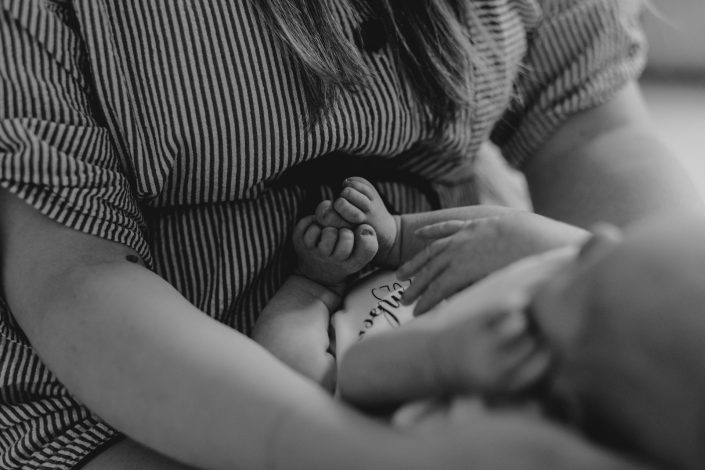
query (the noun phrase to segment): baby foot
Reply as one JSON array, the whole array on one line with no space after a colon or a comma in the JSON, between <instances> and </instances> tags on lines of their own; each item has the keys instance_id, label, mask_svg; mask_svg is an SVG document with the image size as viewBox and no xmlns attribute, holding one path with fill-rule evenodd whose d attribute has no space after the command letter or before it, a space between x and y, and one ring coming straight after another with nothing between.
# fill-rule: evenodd
<instances>
[{"instance_id":1,"label":"baby foot","mask_svg":"<svg viewBox=\"0 0 705 470\"><path fill-rule=\"evenodd\" d=\"M335 291L342 294L346 280L349 276L358 272L373 259L378 250L378 243L376 234L373 228L367 224L362 224L353 229L345 227L322 227L316 220L316 216L312 215L300 220L295 227L293 237L293 243L298 259L298 273Z\"/></svg>"},{"instance_id":2,"label":"baby foot","mask_svg":"<svg viewBox=\"0 0 705 470\"><path fill-rule=\"evenodd\" d=\"M343 183L343 188L340 195L332 204L336 214L345 222L352 225L367 224L371 225L376 232L379 245L379 250L373 261L378 265L395 267L394 257L395 253L398 259L398 250L396 246L399 230L399 222L398 217L392 216L387 209L379 193L369 181L360 177L349 177ZM329 213L328 217L332 217Z\"/></svg>"},{"instance_id":3,"label":"baby foot","mask_svg":"<svg viewBox=\"0 0 705 470\"><path fill-rule=\"evenodd\" d=\"M352 228L354 225L348 222L341 217L341 215L336 212L333 206L333 201L329 200L323 200L317 207L315 211L315 217L317 222L323 227Z\"/></svg>"}]
</instances>

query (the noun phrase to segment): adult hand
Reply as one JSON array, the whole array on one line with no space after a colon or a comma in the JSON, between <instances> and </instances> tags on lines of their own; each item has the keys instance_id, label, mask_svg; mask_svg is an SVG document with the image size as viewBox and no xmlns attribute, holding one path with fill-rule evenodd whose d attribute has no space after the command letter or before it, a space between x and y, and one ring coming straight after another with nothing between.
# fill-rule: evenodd
<instances>
[{"instance_id":1,"label":"adult hand","mask_svg":"<svg viewBox=\"0 0 705 470\"><path fill-rule=\"evenodd\" d=\"M370 409L386 408L418 399L459 394L502 398L516 394L534 384L545 374L550 362L550 352L531 334L526 318L520 309L521 299L515 296L504 305L472 311L462 316L435 311L415 319L400 328L392 329L388 326L352 345L339 359L338 384L340 395L343 399L360 407Z\"/></svg>"},{"instance_id":2,"label":"adult hand","mask_svg":"<svg viewBox=\"0 0 705 470\"><path fill-rule=\"evenodd\" d=\"M616 454L594 444L569 430L549 421L535 410L527 408L489 408L478 400L462 397L458 397L446 402L417 402L399 409L392 421L412 437L420 437L410 451L414 460L420 461L429 468L491 470L534 470L555 469L590 470L598 468L604 470L646 470L645 466L627 460ZM434 462L423 462L434 458Z\"/></svg>"},{"instance_id":3,"label":"adult hand","mask_svg":"<svg viewBox=\"0 0 705 470\"><path fill-rule=\"evenodd\" d=\"M483 277L521 258L558 247L583 241L589 234L585 230L529 212L516 210L468 221L452 220L423 227L415 232L416 236L428 240L429 244L417 255L399 268L397 275L399 279L413 278L412 285L405 291L402 302L407 305L419 299L414 311L417 315L425 312L438 303Z\"/></svg>"},{"instance_id":4,"label":"adult hand","mask_svg":"<svg viewBox=\"0 0 705 470\"><path fill-rule=\"evenodd\" d=\"M549 359L547 352L533 338L523 313L535 290L573 260L577 252L577 247L568 246L522 259L496 272L453 296L437 308L404 324L402 328L390 328L389 323L379 316L362 340L352 345L339 359L339 389L343 398L360 406L375 408L429 397L476 393L498 395L517 392L532 384L544 371Z\"/></svg>"}]
</instances>

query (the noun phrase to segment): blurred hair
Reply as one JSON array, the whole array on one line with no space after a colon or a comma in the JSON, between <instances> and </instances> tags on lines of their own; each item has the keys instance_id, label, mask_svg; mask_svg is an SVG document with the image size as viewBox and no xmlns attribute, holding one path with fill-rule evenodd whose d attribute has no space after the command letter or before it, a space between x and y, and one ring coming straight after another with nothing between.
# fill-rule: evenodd
<instances>
[{"instance_id":1,"label":"blurred hair","mask_svg":"<svg viewBox=\"0 0 705 470\"><path fill-rule=\"evenodd\" d=\"M292 61L301 73L311 123L317 121L330 107L341 90L353 92L363 88L372 74L360 51L340 27L337 9L349 12L362 8L368 9L384 30L387 41L412 93L421 104L433 126L438 130L459 112L469 107L472 93L470 80L473 66L480 65L481 60L470 36L471 24L475 33L487 35L471 10L471 2L456 0L252 0L266 22L288 50Z\"/></svg>"}]
</instances>

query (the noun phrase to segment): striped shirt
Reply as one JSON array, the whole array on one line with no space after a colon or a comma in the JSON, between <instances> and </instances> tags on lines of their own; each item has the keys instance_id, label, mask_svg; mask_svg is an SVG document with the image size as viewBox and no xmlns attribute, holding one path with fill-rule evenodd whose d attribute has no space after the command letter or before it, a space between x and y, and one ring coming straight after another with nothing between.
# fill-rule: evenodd
<instances>
[{"instance_id":1,"label":"striped shirt","mask_svg":"<svg viewBox=\"0 0 705 470\"><path fill-rule=\"evenodd\" d=\"M245 333L294 266L289 241L293 224L323 198L332 196L341 177L361 173L371 178L394 211L406 213L473 201L473 161L481 145L492 139L518 168L569 115L604 102L640 72L644 59L644 39L639 26L639 0L473 0L484 35L470 29L476 49L489 59L473 72L472 110L461 115L436 137L419 105L410 95L388 45L363 54L374 75L368 86L355 93L343 93L330 111L313 129L304 125L301 79L247 0L2 0L0 18L0 185L64 226L129 246L204 313ZM77 401L39 360L4 302L0 298L0 468L75 468L120 435ZM350 40L370 14L364 11L342 13L337 18Z\"/></svg>"}]
</instances>

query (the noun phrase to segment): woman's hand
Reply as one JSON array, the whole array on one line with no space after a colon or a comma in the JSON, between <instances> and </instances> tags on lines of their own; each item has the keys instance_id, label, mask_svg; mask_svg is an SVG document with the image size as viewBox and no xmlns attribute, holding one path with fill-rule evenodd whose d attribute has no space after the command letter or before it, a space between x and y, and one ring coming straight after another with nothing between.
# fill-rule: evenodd
<instances>
[{"instance_id":1,"label":"woman's hand","mask_svg":"<svg viewBox=\"0 0 705 470\"><path fill-rule=\"evenodd\" d=\"M399 279L414 278L412 284L404 293L402 301L406 306L419 299L414 311L417 315L427 311L441 301L481 278L521 258L565 245L582 242L588 235L587 231L529 212L515 210L467 221L453 220L429 225L416 230L415 235L430 242L420 253L399 268L397 275Z\"/></svg>"},{"instance_id":2,"label":"woman's hand","mask_svg":"<svg viewBox=\"0 0 705 470\"><path fill-rule=\"evenodd\" d=\"M453 469L458 468L471 468L479 470L495 470L518 469L528 470L561 469L585 470L590 469L628 470L645 469L647 467L626 460L614 453L599 447L567 429L548 421L535 410L528 408L489 408L479 400L463 397L459 397L446 402L417 402L400 409L393 419L394 424L408 433L412 439L420 436L411 452L420 460L435 458L437 462L425 462L431 468Z\"/></svg>"},{"instance_id":3,"label":"woman's hand","mask_svg":"<svg viewBox=\"0 0 705 470\"><path fill-rule=\"evenodd\" d=\"M517 394L534 384L545 374L550 362L549 351L531 334L528 322L522 310L523 303L522 296L508 296L490 308L480 304L480 310L469 307L464 313L434 311L393 330L385 329L352 345L340 359L338 374L338 389L343 399L363 408L374 409L385 408L415 400L452 394L501 398Z\"/></svg>"}]
</instances>

